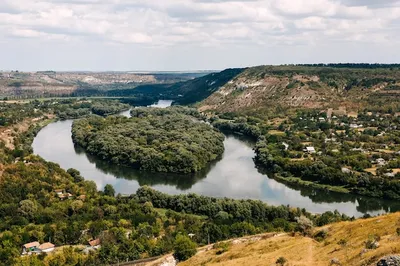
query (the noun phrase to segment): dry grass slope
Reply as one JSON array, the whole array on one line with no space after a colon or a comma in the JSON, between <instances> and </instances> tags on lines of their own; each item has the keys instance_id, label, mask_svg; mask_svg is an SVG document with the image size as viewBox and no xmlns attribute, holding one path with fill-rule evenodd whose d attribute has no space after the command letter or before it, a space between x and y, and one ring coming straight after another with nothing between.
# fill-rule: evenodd
<instances>
[{"instance_id":1,"label":"dry grass slope","mask_svg":"<svg viewBox=\"0 0 400 266\"><path fill-rule=\"evenodd\" d=\"M332 259L337 259L343 265L375 265L380 258L386 255L400 253L400 236L397 235L396 228L400 228L400 213L397 213L369 219L350 222L343 222L315 229L316 232L323 229L327 230L328 234L327 238L320 242L308 237L297 236L293 237L285 234L275 236L271 238L251 241L236 244L232 244L228 251L220 255L216 255L216 250L212 249L204 252L200 252L195 256L186 262L179 264L183 266L208 265L216 265L237 266L241 265L256 266L276 265L276 260L282 256L286 258L288 263L284 265L330 265ZM380 237L378 248L367 250L364 244L372 234Z\"/></svg>"}]
</instances>

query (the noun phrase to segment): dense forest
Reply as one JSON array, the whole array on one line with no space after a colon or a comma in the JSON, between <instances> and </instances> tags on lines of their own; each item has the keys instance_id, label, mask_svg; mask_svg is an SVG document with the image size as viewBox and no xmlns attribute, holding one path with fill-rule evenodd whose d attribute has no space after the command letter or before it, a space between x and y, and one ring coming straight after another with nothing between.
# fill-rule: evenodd
<instances>
[{"instance_id":1,"label":"dense forest","mask_svg":"<svg viewBox=\"0 0 400 266\"><path fill-rule=\"evenodd\" d=\"M197 172L203 168L210 162L221 156L224 150L223 141L225 136L205 123L198 121L195 116L200 116L196 110L185 108L168 108L164 109L154 108L136 108L131 111L132 118L117 116L103 118L95 116L74 121L72 129L72 134L74 142L86 149L89 153L94 154L105 160L109 160L115 164L127 165L138 169L156 172L165 172L186 173Z\"/></svg>"}]
</instances>

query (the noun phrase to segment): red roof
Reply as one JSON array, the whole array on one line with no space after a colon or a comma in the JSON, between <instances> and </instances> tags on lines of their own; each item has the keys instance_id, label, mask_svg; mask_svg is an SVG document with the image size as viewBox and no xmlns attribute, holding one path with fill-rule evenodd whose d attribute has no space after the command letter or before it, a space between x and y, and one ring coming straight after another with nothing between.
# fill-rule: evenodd
<instances>
[{"instance_id":1,"label":"red roof","mask_svg":"<svg viewBox=\"0 0 400 266\"><path fill-rule=\"evenodd\" d=\"M40 243L36 241L37 242L26 243L28 244L26 244L22 246L27 249L39 246L40 244Z\"/></svg>"},{"instance_id":2,"label":"red roof","mask_svg":"<svg viewBox=\"0 0 400 266\"><path fill-rule=\"evenodd\" d=\"M94 239L96 240L89 241L89 245L93 247L96 246L100 245L101 242L100 239Z\"/></svg>"},{"instance_id":3,"label":"red roof","mask_svg":"<svg viewBox=\"0 0 400 266\"><path fill-rule=\"evenodd\" d=\"M52 248L56 247L55 246L54 244L47 242L49 243L45 243L41 244L38 248L41 250L44 250Z\"/></svg>"}]
</instances>

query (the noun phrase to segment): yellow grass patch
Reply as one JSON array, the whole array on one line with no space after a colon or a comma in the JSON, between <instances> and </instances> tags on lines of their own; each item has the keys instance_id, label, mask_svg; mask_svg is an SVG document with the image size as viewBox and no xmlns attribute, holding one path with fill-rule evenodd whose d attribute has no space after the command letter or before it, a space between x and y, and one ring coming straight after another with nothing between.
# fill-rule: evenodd
<instances>
[{"instance_id":1,"label":"yellow grass patch","mask_svg":"<svg viewBox=\"0 0 400 266\"><path fill-rule=\"evenodd\" d=\"M374 175L376 175L377 167L374 167L370 168L364 169L364 171L368 172Z\"/></svg>"},{"instance_id":2,"label":"yellow grass patch","mask_svg":"<svg viewBox=\"0 0 400 266\"><path fill-rule=\"evenodd\" d=\"M356 112L348 112L347 115L349 117L357 118L358 117L358 113Z\"/></svg>"},{"instance_id":3,"label":"yellow grass patch","mask_svg":"<svg viewBox=\"0 0 400 266\"><path fill-rule=\"evenodd\" d=\"M400 238L396 232L396 228L400 227L400 213L397 213L369 219L362 219L351 222L342 222L316 229L316 232L322 229L327 230L328 236L325 240L318 242L313 239L307 237L297 236L293 237L285 234L266 239L235 244L232 241L232 245L227 252L217 255L215 249L204 251L193 257L187 261L179 264L183 266L210 265L219 265L230 266L249 265L256 266L275 265L276 260L281 256L286 258L289 263L285 265L310 265L321 266L330 265L332 258L337 258L341 263L341 265L371 265L384 256L391 254L396 254L400 253ZM377 249L364 251L365 247L365 241L373 234L380 237L379 243L380 245ZM345 243L341 245L338 242Z\"/></svg>"},{"instance_id":4,"label":"yellow grass patch","mask_svg":"<svg viewBox=\"0 0 400 266\"><path fill-rule=\"evenodd\" d=\"M398 174L396 173L400 173L400 168L396 168L398 169L392 169L393 173Z\"/></svg>"},{"instance_id":5,"label":"yellow grass patch","mask_svg":"<svg viewBox=\"0 0 400 266\"><path fill-rule=\"evenodd\" d=\"M277 130L271 130L267 132L271 135L285 135L285 132Z\"/></svg>"}]
</instances>

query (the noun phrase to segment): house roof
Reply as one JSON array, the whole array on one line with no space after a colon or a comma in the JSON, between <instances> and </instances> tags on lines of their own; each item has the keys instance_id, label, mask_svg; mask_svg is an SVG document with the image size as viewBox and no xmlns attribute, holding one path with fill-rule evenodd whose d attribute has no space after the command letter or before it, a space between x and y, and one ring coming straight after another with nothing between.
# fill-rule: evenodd
<instances>
[{"instance_id":1,"label":"house roof","mask_svg":"<svg viewBox=\"0 0 400 266\"><path fill-rule=\"evenodd\" d=\"M100 245L101 242L100 239L94 239L96 240L89 241L89 245L93 247L93 246L97 246Z\"/></svg>"},{"instance_id":2,"label":"house roof","mask_svg":"<svg viewBox=\"0 0 400 266\"><path fill-rule=\"evenodd\" d=\"M40 243L36 241L37 242L35 242L28 243L22 246L25 248L29 248L36 247L40 245Z\"/></svg>"},{"instance_id":3,"label":"house roof","mask_svg":"<svg viewBox=\"0 0 400 266\"><path fill-rule=\"evenodd\" d=\"M57 192L55 193L59 192L63 192L65 190L61 189L57 189L53 191Z\"/></svg>"},{"instance_id":4,"label":"house roof","mask_svg":"<svg viewBox=\"0 0 400 266\"><path fill-rule=\"evenodd\" d=\"M55 245L49 242L41 244L38 248L42 250L51 249L49 248L54 248L55 246Z\"/></svg>"}]
</instances>

